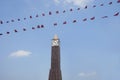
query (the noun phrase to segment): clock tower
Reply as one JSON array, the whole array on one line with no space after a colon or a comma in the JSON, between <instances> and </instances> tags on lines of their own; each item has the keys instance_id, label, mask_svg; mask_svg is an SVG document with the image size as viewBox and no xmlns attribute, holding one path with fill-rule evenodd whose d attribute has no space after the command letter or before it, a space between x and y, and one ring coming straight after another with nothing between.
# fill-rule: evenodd
<instances>
[{"instance_id":1,"label":"clock tower","mask_svg":"<svg viewBox=\"0 0 120 80\"><path fill-rule=\"evenodd\" d=\"M62 80L61 70L60 65L60 41L57 35L56 34L52 40L52 44L51 53L51 66L49 74L49 79L47 80Z\"/></svg>"}]
</instances>

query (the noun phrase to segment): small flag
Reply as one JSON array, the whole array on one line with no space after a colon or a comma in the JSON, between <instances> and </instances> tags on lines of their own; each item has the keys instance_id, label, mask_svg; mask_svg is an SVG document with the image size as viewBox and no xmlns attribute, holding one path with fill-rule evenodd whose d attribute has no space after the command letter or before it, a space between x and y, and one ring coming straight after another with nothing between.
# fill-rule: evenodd
<instances>
[{"instance_id":1,"label":"small flag","mask_svg":"<svg viewBox=\"0 0 120 80\"><path fill-rule=\"evenodd\" d=\"M64 9L63 13L67 12L65 11Z\"/></svg>"},{"instance_id":2,"label":"small flag","mask_svg":"<svg viewBox=\"0 0 120 80\"><path fill-rule=\"evenodd\" d=\"M99 5L102 6L104 6L104 4Z\"/></svg>"},{"instance_id":3,"label":"small flag","mask_svg":"<svg viewBox=\"0 0 120 80\"><path fill-rule=\"evenodd\" d=\"M60 11L56 11L56 14L60 13L58 12Z\"/></svg>"},{"instance_id":4,"label":"small flag","mask_svg":"<svg viewBox=\"0 0 120 80\"><path fill-rule=\"evenodd\" d=\"M108 18L108 16L104 16L101 18Z\"/></svg>"},{"instance_id":5,"label":"small flag","mask_svg":"<svg viewBox=\"0 0 120 80\"><path fill-rule=\"evenodd\" d=\"M29 17L32 18L32 16Z\"/></svg>"},{"instance_id":6,"label":"small flag","mask_svg":"<svg viewBox=\"0 0 120 80\"><path fill-rule=\"evenodd\" d=\"M113 2L109 2L109 5L113 4L111 3Z\"/></svg>"},{"instance_id":7,"label":"small flag","mask_svg":"<svg viewBox=\"0 0 120 80\"><path fill-rule=\"evenodd\" d=\"M77 8L77 10L80 10L80 8Z\"/></svg>"},{"instance_id":8,"label":"small flag","mask_svg":"<svg viewBox=\"0 0 120 80\"><path fill-rule=\"evenodd\" d=\"M43 14L42 12L42 16L45 16L44 12Z\"/></svg>"},{"instance_id":9,"label":"small flag","mask_svg":"<svg viewBox=\"0 0 120 80\"><path fill-rule=\"evenodd\" d=\"M0 21L0 24L3 24L3 21Z\"/></svg>"},{"instance_id":10,"label":"small flag","mask_svg":"<svg viewBox=\"0 0 120 80\"><path fill-rule=\"evenodd\" d=\"M115 15L114 13L114 16L118 16L119 14L119 13L118 11Z\"/></svg>"},{"instance_id":11,"label":"small flag","mask_svg":"<svg viewBox=\"0 0 120 80\"><path fill-rule=\"evenodd\" d=\"M87 6L85 6L85 9L87 9Z\"/></svg>"},{"instance_id":12,"label":"small flag","mask_svg":"<svg viewBox=\"0 0 120 80\"><path fill-rule=\"evenodd\" d=\"M0 35L3 35L1 32Z\"/></svg>"},{"instance_id":13,"label":"small flag","mask_svg":"<svg viewBox=\"0 0 120 80\"><path fill-rule=\"evenodd\" d=\"M36 17L39 17L37 13Z\"/></svg>"},{"instance_id":14,"label":"small flag","mask_svg":"<svg viewBox=\"0 0 120 80\"><path fill-rule=\"evenodd\" d=\"M14 32L18 32L15 28Z\"/></svg>"},{"instance_id":15,"label":"small flag","mask_svg":"<svg viewBox=\"0 0 120 80\"><path fill-rule=\"evenodd\" d=\"M37 28L40 28L40 25L38 25Z\"/></svg>"},{"instance_id":16,"label":"small flag","mask_svg":"<svg viewBox=\"0 0 120 80\"><path fill-rule=\"evenodd\" d=\"M23 31L26 31L25 27L24 29L23 27Z\"/></svg>"},{"instance_id":17,"label":"small flag","mask_svg":"<svg viewBox=\"0 0 120 80\"><path fill-rule=\"evenodd\" d=\"M74 20L73 19L73 23L76 23L78 21Z\"/></svg>"},{"instance_id":18,"label":"small flag","mask_svg":"<svg viewBox=\"0 0 120 80\"><path fill-rule=\"evenodd\" d=\"M17 20L20 21L20 19Z\"/></svg>"},{"instance_id":19,"label":"small flag","mask_svg":"<svg viewBox=\"0 0 120 80\"><path fill-rule=\"evenodd\" d=\"M120 3L120 0L118 0L117 3Z\"/></svg>"},{"instance_id":20,"label":"small flag","mask_svg":"<svg viewBox=\"0 0 120 80\"><path fill-rule=\"evenodd\" d=\"M91 19L90 17L90 20L94 20L95 18L96 17L92 17Z\"/></svg>"},{"instance_id":21,"label":"small flag","mask_svg":"<svg viewBox=\"0 0 120 80\"><path fill-rule=\"evenodd\" d=\"M65 22L64 20L63 24L67 24L66 20Z\"/></svg>"},{"instance_id":22,"label":"small flag","mask_svg":"<svg viewBox=\"0 0 120 80\"><path fill-rule=\"evenodd\" d=\"M35 28L36 27L32 27L33 31Z\"/></svg>"},{"instance_id":23,"label":"small flag","mask_svg":"<svg viewBox=\"0 0 120 80\"><path fill-rule=\"evenodd\" d=\"M11 22L14 22L14 20L11 20Z\"/></svg>"},{"instance_id":24,"label":"small flag","mask_svg":"<svg viewBox=\"0 0 120 80\"><path fill-rule=\"evenodd\" d=\"M52 15L52 12L49 12L49 15Z\"/></svg>"},{"instance_id":25,"label":"small flag","mask_svg":"<svg viewBox=\"0 0 120 80\"><path fill-rule=\"evenodd\" d=\"M83 21L87 21L87 18L84 18Z\"/></svg>"},{"instance_id":26,"label":"small flag","mask_svg":"<svg viewBox=\"0 0 120 80\"><path fill-rule=\"evenodd\" d=\"M97 7L95 6L97 5L93 5L93 8Z\"/></svg>"},{"instance_id":27,"label":"small flag","mask_svg":"<svg viewBox=\"0 0 120 80\"><path fill-rule=\"evenodd\" d=\"M26 20L26 18L23 19Z\"/></svg>"},{"instance_id":28,"label":"small flag","mask_svg":"<svg viewBox=\"0 0 120 80\"><path fill-rule=\"evenodd\" d=\"M57 26L57 23L54 23L54 26Z\"/></svg>"},{"instance_id":29,"label":"small flag","mask_svg":"<svg viewBox=\"0 0 120 80\"><path fill-rule=\"evenodd\" d=\"M70 9L70 11L73 11L73 9Z\"/></svg>"},{"instance_id":30,"label":"small flag","mask_svg":"<svg viewBox=\"0 0 120 80\"><path fill-rule=\"evenodd\" d=\"M6 21L6 23L9 23L9 21Z\"/></svg>"},{"instance_id":31,"label":"small flag","mask_svg":"<svg viewBox=\"0 0 120 80\"><path fill-rule=\"evenodd\" d=\"M44 25L41 25L41 28L44 28Z\"/></svg>"},{"instance_id":32,"label":"small flag","mask_svg":"<svg viewBox=\"0 0 120 80\"><path fill-rule=\"evenodd\" d=\"M5 32L8 34L10 34L10 32Z\"/></svg>"}]
</instances>

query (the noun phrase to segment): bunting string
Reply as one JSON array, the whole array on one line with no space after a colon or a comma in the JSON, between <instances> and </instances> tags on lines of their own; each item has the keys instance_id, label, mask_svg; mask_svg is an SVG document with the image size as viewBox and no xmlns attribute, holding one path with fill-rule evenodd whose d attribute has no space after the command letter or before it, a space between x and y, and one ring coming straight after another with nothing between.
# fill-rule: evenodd
<instances>
[{"instance_id":1,"label":"bunting string","mask_svg":"<svg viewBox=\"0 0 120 80\"><path fill-rule=\"evenodd\" d=\"M34 18L39 18L37 17L43 16L43 17L47 15L52 15L54 13L51 11L47 12L49 13L43 13L40 15L37 14L33 17L34 16L29 16L29 18L23 17L25 18L20 19L19 17L16 21L16 19L7 20L7 21L0 20L0 24L3 24L8 23L6 24L13 22L19 22L23 20L28 20ZM55 14L60 14L60 11L58 10L54 12L57 13ZM113 4L113 2L109 2L106 4L111 5ZM87 4L84 8L85 9L89 8L88 7ZM69 9L70 12L74 11L74 9ZM94 8L98 6L96 5L91 6ZM116 0L118 1L115 3L120 3L120 0ZM104 6L103 2L102 4L98 5L100 6ZM65 13L66 11L67 10L63 10L62 13ZM78 12L80 9L81 8L77 8ZM107 18L107 16L102 17L105 18ZM85 21L87 20L85 19L84 19ZM118 12L118 14L119 14L119 13Z\"/></svg>"},{"instance_id":2,"label":"bunting string","mask_svg":"<svg viewBox=\"0 0 120 80\"><path fill-rule=\"evenodd\" d=\"M8 34L15 32L13 33L18 33L20 31L16 29L14 29L14 30L10 32L11 31L8 31L4 33L0 33L0 37L4 35L5 34L10 35ZM41 24L42 25L38 25L35 27L31 27L31 30L40 29L45 28L45 25ZM89 18L85 18L81 19L81 21L85 22L89 20L93 21L94 20L97 18L94 16ZM119 12L117 12L112 15L112 16L116 17L119 16ZM73 22L68 22L71 23L77 23L79 20L75 19L73 20L71 21ZM64 25L69 23L67 22L69 21L63 21L61 24ZM101 16L103 17L99 17L102 19L110 18L107 16ZM59 25L58 22L54 22L53 25L54 26L58 26ZM22 32L23 30L24 32L27 31L27 28L22 28Z\"/></svg>"}]
</instances>

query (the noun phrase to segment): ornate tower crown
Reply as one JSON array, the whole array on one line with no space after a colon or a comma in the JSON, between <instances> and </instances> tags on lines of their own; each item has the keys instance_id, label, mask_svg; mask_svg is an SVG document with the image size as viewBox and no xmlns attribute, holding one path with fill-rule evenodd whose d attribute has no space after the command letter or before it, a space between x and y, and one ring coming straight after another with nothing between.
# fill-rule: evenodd
<instances>
[{"instance_id":1,"label":"ornate tower crown","mask_svg":"<svg viewBox=\"0 0 120 80\"><path fill-rule=\"evenodd\" d=\"M52 40L52 46L59 46L60 45L60 41L57 35L54 35L54 38Z\"/></svg>"}]
</instances>

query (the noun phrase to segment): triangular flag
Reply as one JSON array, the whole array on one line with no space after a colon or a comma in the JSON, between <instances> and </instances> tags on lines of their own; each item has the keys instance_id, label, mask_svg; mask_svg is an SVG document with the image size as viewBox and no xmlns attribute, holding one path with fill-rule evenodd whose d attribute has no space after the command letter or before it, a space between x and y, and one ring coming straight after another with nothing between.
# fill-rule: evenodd
<instances>
[{"instance_id":1,"label":"triangular flag","mask_svg":"<svg viewBox=\"0 0 120 80\"><path fill-rule=\"evenodd\" d=\"M101 18L108 18L108 16L104 16Z\"/></svg>"},{"instance_id":2,"label":"triangular flag","mask_svg":"<svg viewBox=\"0 0 120 80\"><path fill-rule=\"evenodd\" d=\"M3 35L1 32L0 35Z\"/></svg>"},{"instance_id":3,"label":"triangular flag","mask_svg":"<svg viewBox=\"0 0 120 80\"><path fill-rule=\"evenodd\" d=\"M3 21L0 21L0 24L3 24Z\"/></svg>"},{"instance_id":4,"label":"triangular flag","mask_svg":"<svg viewBox=\"0 0 120 80\"><path fill-rule=\"evenodd\" d=\"M87 6L85 6L85 9L87 9Z\"/></svg>"},{"instance_id":5,"label":"triangular flag","mask_svg":"<svg viewBox=\"0 0 120 80\"><path fill-rule=\"evenodd\" d=\"M10 32L5 32L8 34L10 34Z\"/></svg>"},{"instance_id":6,"label":"triangular flag","mask_svg":"<svg viewBox=\"0 0 120 80\"><path fill-rule=\"evenodd\" d=\"M18 32L15 28L14 32Z\"/></svg>"},{"instance_id":7,"label":"triangular flag","mask_svg":"<svg viewBox=\"0 0 120 80\"><path fill-rule=\"evenodd\" d=\"M113 4L111 3L113 2L109 2L109 5Z\"/></svg>"},{"instance_id":8,"label":"triangular flag","mask_svg":"<svg viewBox=\"0 0 120 80\"><path fill-rule=\"evenodd\" d=\"M93 17L89 19L93 20L96 19L94 18L96 17Z\"/></svg>"},{"instance_id":9,"label":"triangular flag","mask_svg":"<svg viewBox=\"0 0 120 80\"><path fill-rule=\"evenodd\" d=\"M20 19L17 20L20 21Z\"/></svg>"},{"instance_id":10,"label":"triangular flag","mask_svg":"<svg viewBox=\"0 0 120 80\"><path fill-rule=\"evenodd\" d=\"M114 14L114 16L118 16L119 14L119 12L118 12Z\"/></svg>"},{"instance_id":11,"label":"triangular flag","mask_svg":"<svg viewBox=\"0 0 120 80\"><path fill-rule=\"evenodd\" d=\"M80 10L80 8L77 8L77 10Z\"/></svg>"},{"instance_id":12,"label":"triangular flag","mask_svg":"<svg viewBox=\"0 0 120 80\"><path fill-rule=\"evenodd\" d=\"M104 6L104 4L99 5L102 6Z\"/></svg>"},{"instance_id":13,"label":"triangular flag","mask_svg":"<svg viewBox=\"0 0 120 80\"><path fill-rule=\"evenodd\" d=\"M87 18L84 18L83 21L87 21Z\"/></svg>"},{"instance_id":14,"label":"triangular flag","mask_svg":"<svg viewBox=\"0 0 120 80\"><path fill-rule=\"evenodd\" d=\"M23 19L26 20L26 18Z\"/></svg>"},{"instance_id":15,"label":"triangular flag","mask_svg":"<svg viewBox=\"0 0 120 80\"><path fill-rule=\"evenodd\" d=\"M73 9L70 9L70 11L73 11Z\"/></svg>"},{"instance_id":16,"label":"triangular flag","mask_svg":"<svg viewBox=\"0 0 120 80\"><path fill-rule=\"evenodd\" d=\"M43 14L42 12L42 16L45 16L44 12Z\"/></svg>"},{"instance_id":17,"label":"triangular flag","mask_svg":"<svg viewBox=\"0 0 120 80\"><path fill-rule=\"evenodd\" d=\"M75 20L73 20L73 23L78 22Z\"/></svg>"},{"instance_id":18,"label":"triangular flag","mask_svg":"<svg viewBox=\"0 0 120 80\"><path fill-rule=\"evenodd\" d=\"M93 5L93 8L97 7L95 6L97 5Z\"/></svg>"},{"instance_id":19,"label":"triangular flag","mask_svg":"<svg viewBox=\"0 0 120 80\"><path fill-rule=\"evenodd\" d=\"M38 25L37 28L40 28L40 25Z\"/></svg>"},{"instance_id":20,"label":"triangular flag","mask_svg":"<svg viewBox=\"0 0 120 80\"><path fill-rule=\"evenodd\" d=\"M117 3L120 3L120 0L118 0Z\"/></svg>"},{"instance_id":21,"label":"triangular flag","mask_svg":"<svg viewBox=\"0 0 120 80\"><path fill-rule=\"evenodd\" d=\"M65 11L64 9L63 13L67 12Z\"/></svg>"},{"instance_id":22,"label":"triangular flag","mask_svg":"<svg viewBox=\"0 0 120 80\"><path fill-rule=\"evenodd\" d=\"M14 22L14 20L11 20L11 22Z\"/></svg>"},{"instance_id":23,"label":"triangular flag","mask_svg":"<svg viewBox=\"0 0 120 80\"><path fill-rule=\"evenodd\" d=\"M49 15L52 15L52 12L49 12Z\"/></svg>"},{"instance_id":24,"label":"triangular flag","mask_svg":"<svg viewBox=\"0 0 120 80\"><path fill-rule=\"evenodd\" d=\"M35 28L36 27L32 27L33 31Z\"/></svg>"},{"instance_id":25,"label":"triangular flag","mask_svg":"<svg viewBox=\"0 0 120 80\"><path fill-rule=\"evenodd\" d=\"M9 21L6 21L6 23L9 23Z\"/></svg>"},{"instance_id":26,"label":"triangular flag","mask_svg":"<svg viewBox=\"0 0 120 80\"><path fill-rule=\"evenodd\" d=\"M23 27L23 31L26 31L25 27L24 29Z\"/></svg>"},{"instance_id":27,"label":"triangular flag","mask_svg":"<svg viewBox=\"0 0 120 80\"><path fill-rule=\"evenodd\" d=\"M60 11L56 11L57 15L59 12Z\"/></svg>"},{"instance_id":28,"label":"triangular flag","mask_svg":"<svg viewBox=\"0 0 120 80\"><path fill-rule=\"evenodd\" d=\"M57 26L57 23L54 23L54 26Z\"/></svg>"},{"instance_id":29,"label":"triangular flag","mask_svg":"<svg viewBox=\"0 0 120 80\"><path fill-rule=\"evenodd\" d=\"M63 24L67 24L66 20L65 22L64 20Z\"/></svg>"},{"instance_id":30,"label":"triangular flag","mask_svg":"<svg viewBox=\"0 0 120 80\"><path fill-rule=\"evenodd\" d=\"M32 18L32 16L29 17Z\"/></svg>"},{"instance_id":31,"label":"triangular flag","mask_svg":"<svg viewBox=\"0 0 120 80\"><path fill-rule=\"evenodd\" d=\"M41 28L44 28L44 25L41 25Z\"/></svg>"},{"instance_id":32,"label":"triangular flag","mask_svg":"<svg viewBox=\"0 0 120 80\"><path fill-rule=\"evenodd\" d=\"M36 17L39 17L37 13Z\"/></svg>"}]
</instances>

